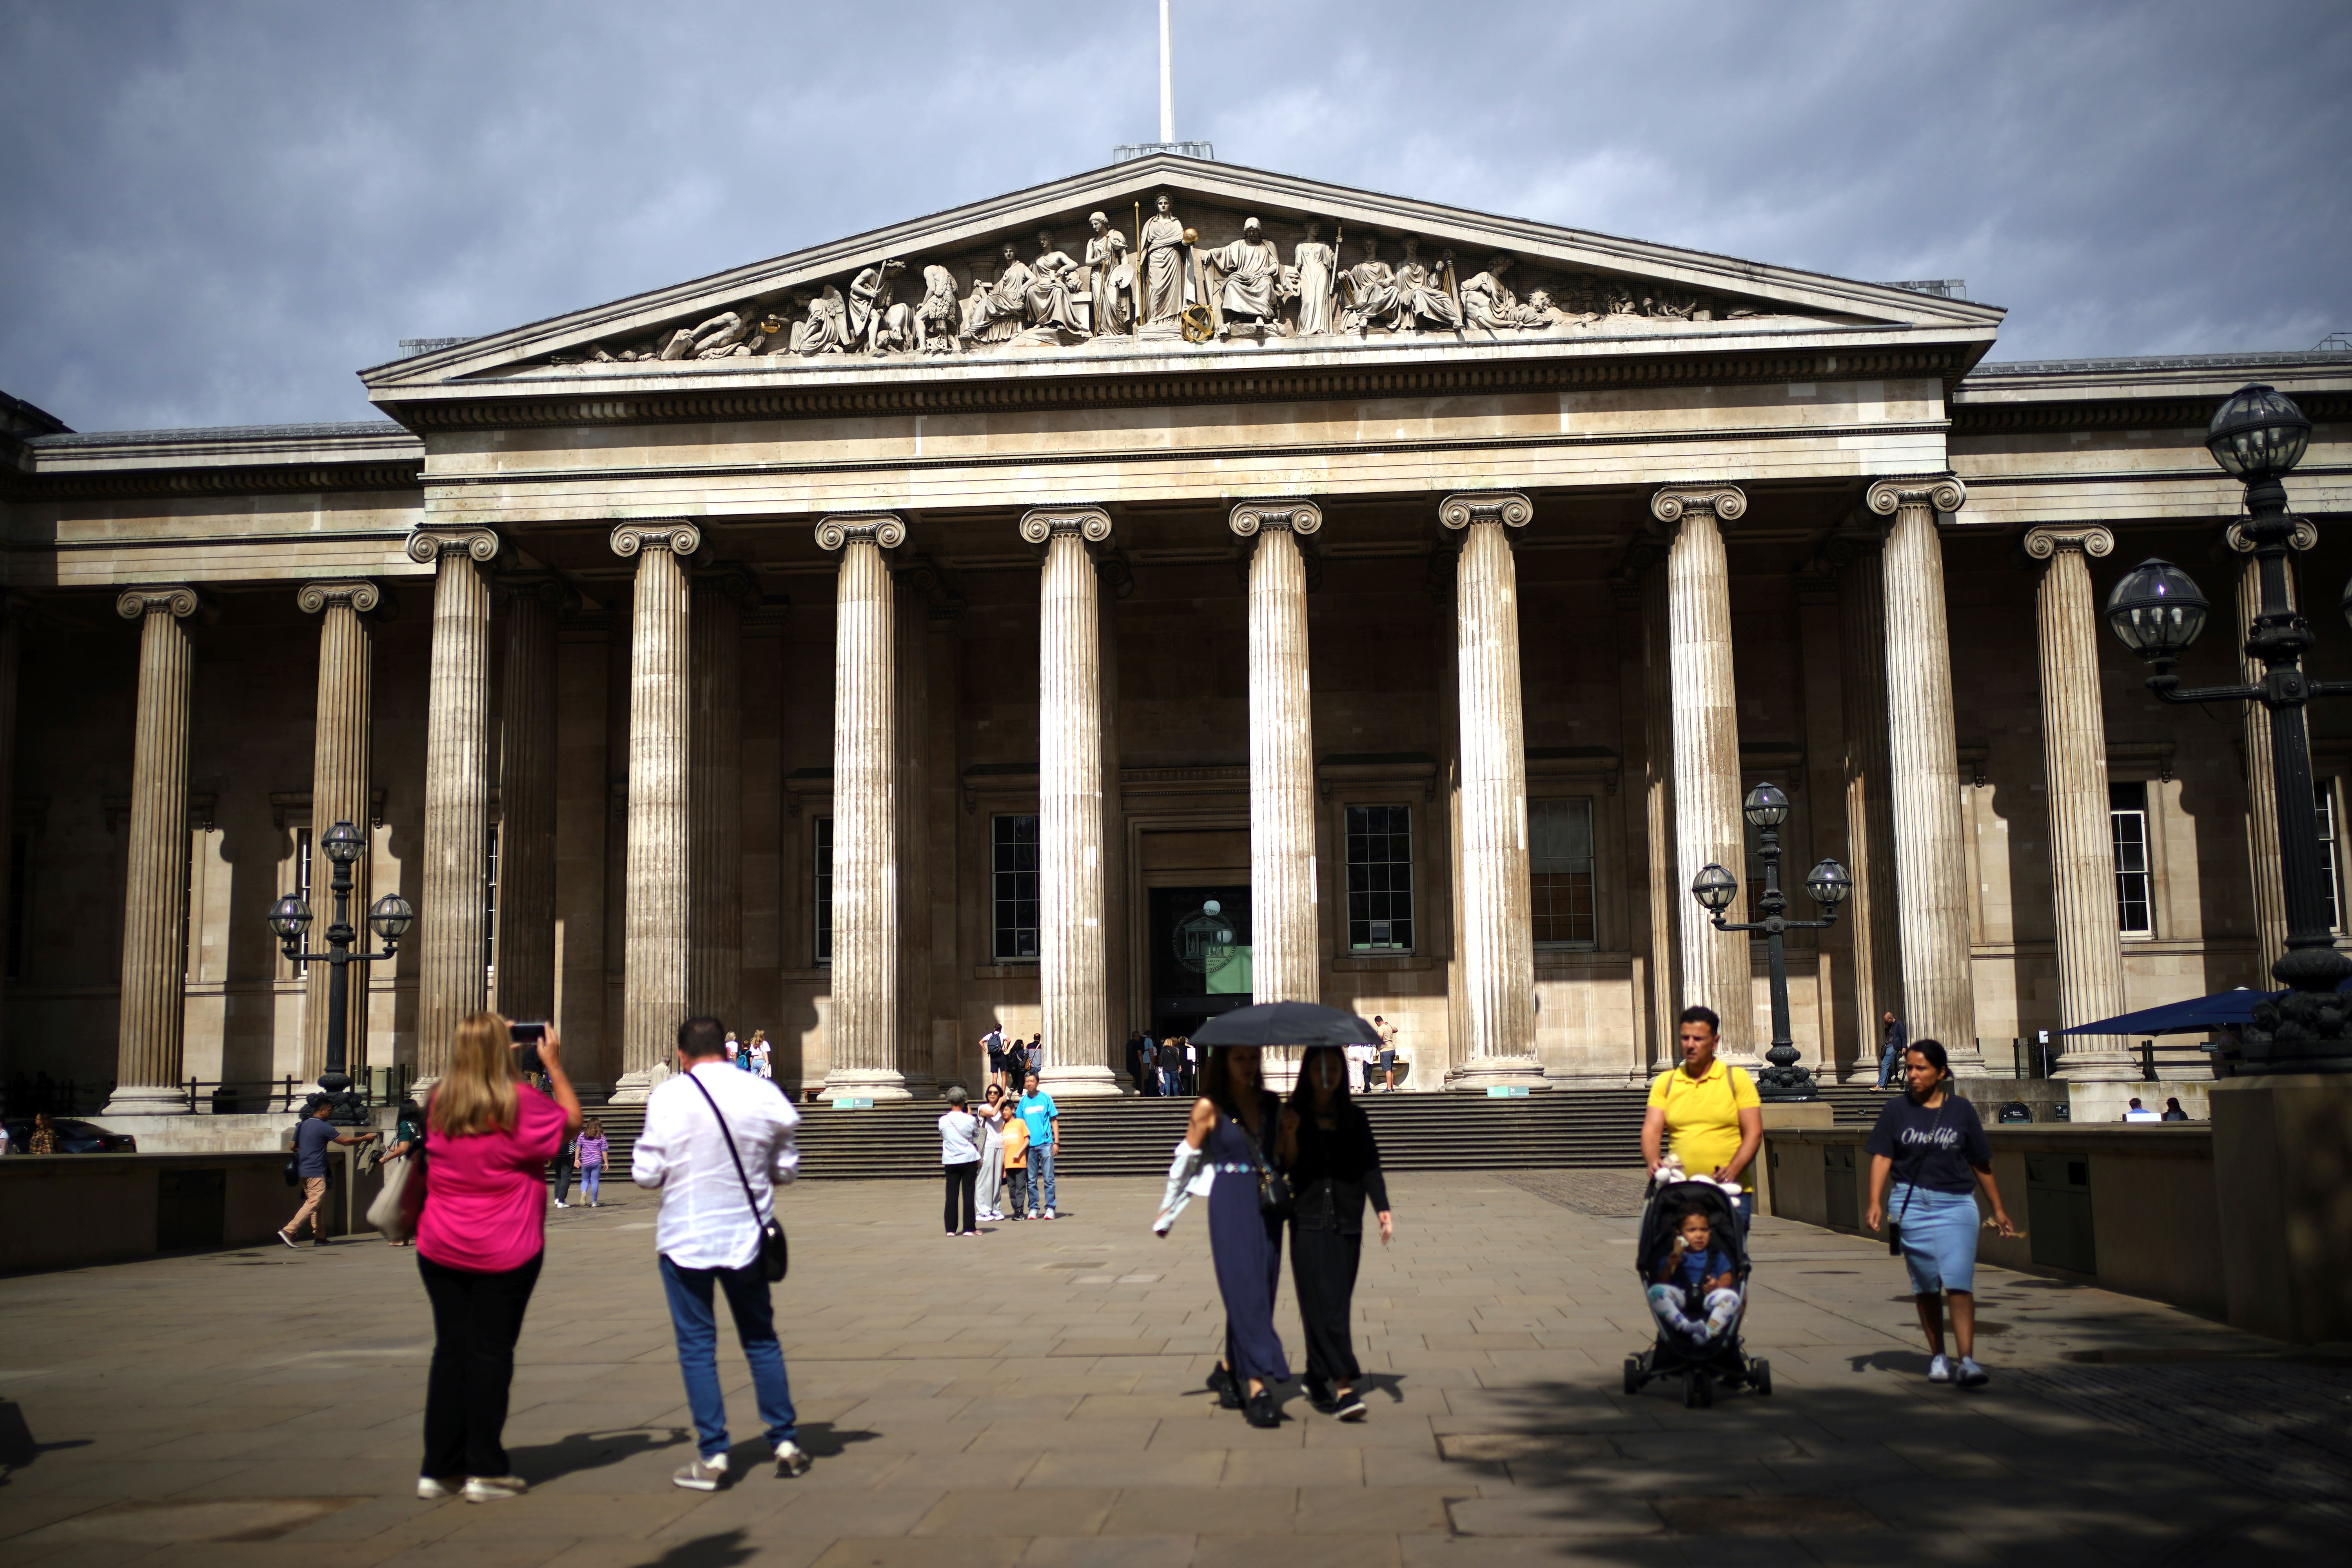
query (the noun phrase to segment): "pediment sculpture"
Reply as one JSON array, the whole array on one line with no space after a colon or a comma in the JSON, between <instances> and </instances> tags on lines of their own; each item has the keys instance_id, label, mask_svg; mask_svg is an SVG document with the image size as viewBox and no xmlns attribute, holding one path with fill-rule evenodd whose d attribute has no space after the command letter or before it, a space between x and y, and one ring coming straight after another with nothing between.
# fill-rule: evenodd
<instances>
[{"instance_id":1,"label":"pediment sculpture","mask_svg":"<svg viewBox=\"0 0 2352 1568\"><path fill-rule=\"evenodd\" d=\"M1451 247L1426 254L1418 237L1347 236L1339 224L1326 243L1321 222L1304 221L1286 258L1256 216L1243 216L1235 238L1212 245L1178 217L1169 192L1133 210L1134 243L1106 209L1087 214L1085 238L1047 226L1024 243L1005 238L990 254L881 259L841 279L808 281L784 300L756 299L642 340L607 341L551 356L552 363L685 362L744 357L958 355L1131 342L1198 344L1276 339L1371 340L1439 333L1474 343L1549 335L1622 332L1652 323L1699 323L1780 314L1769 308L1645 279L1586 272L1539 271L1511 254L1496 252L1465 278ZM921 280L919 299L896 297L910 273Z\"/></svg>"}]
</instances>

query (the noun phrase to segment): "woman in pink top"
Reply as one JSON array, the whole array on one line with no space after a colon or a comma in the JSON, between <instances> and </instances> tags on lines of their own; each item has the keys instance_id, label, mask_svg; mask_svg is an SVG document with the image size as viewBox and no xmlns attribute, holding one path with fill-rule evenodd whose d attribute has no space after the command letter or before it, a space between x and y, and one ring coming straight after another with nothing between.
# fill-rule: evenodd
<instances>
[{"instance_id":1,"label":"woman in pink top","mask_svg":"<svg viewBox=\"0 0 2352 1568\"><path fill-rule=\"evenodd\" d=\"M415 1250L436 1329L425 1415L425 1456L417 1493L425 1500L446 1497L462 1482L467 1500L483 1502L517 1495L528 1485L510 1474L502 1441L517 1338L543 1260L546 1163L582 1122L582 1108L560 1061L560 1038L551 1024L538 1050L553 1098L520 1080L507 1019L480 1012L462 1021L425 1113L427 1192L418 1222Z\"/></svg>"}]
</instances>

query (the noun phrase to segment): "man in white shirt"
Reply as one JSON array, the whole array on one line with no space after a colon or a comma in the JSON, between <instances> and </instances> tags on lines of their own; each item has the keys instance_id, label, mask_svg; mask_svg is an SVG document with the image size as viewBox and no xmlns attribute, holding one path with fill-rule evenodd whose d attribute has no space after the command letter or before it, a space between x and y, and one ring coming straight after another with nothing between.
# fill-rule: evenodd
<instances>
[{"instance_id":1,"label":"man in white shirt","mask_svg":"<svg viewBox=\"0 0 2352 1568\"><path fill-rule=\"evenodd\" d=\"M796 1111L773 1083L729 1067L726 1033L713 1017L694 1017L678 1027L677 1074L655 1089L647 1103L643 1131L634 1146L632 1176L636 1184L662 1192L656 1241L687 1394L698 1432L699 1458L674 1474L676 1486L714 1491L726 1475L730 1446L716 1355L715 1289L724 1289L781 1479L803 1474L812 1459L796 1443L796 1420L781 1346L773 1326L769 1282L760 1265L761 1230L774 1206L774 1187L797 1176Z\"/></svg>"}]
</instances>

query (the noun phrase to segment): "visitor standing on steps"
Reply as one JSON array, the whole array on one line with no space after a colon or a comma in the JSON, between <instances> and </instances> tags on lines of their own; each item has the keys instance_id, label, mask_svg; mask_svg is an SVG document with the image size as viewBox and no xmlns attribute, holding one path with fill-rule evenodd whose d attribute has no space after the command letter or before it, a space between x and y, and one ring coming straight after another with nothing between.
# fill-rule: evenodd
<instances>
[{"instance_id":1,"label":"visitor standing on steps","mask_svg":"<svg viewBox=\"0 0 2352 1568\"><path fill-rule=\"evenodd\" d=\"M1380 1037L1378 1062L1383 1075L1383 1092L1395 1092L1395 1072L1397 1061L1397 1041L1400 1032L1397 1026L1377 1014L1372 1020Z\"/></svg>"},{"instance_id":2,"label":"visitor standing on steps","mask_svg":"<svg viewBox=\"0 0 2352 1568\"><path fill-rule=\"evenodd\" d=\"M763 1226L774 1212L776 1187L797 1177L796 1110L785 1098L751 1076L728 1069L723 1032L717 1019L698 1016L679 1026L676 1075L656 1087L646 1104L645 1125L632 1153L635 1184L662 1193L655 1239L686 1390L698 1436L699 1458L673 1474L675 1486L714 1491L727 1474L730 1442L717 1355L715 1295L726 1296L780 1479L802 1475L812 1462L799 1445L785 1363L774 1325L770 1283L761 1263Z\"/></svg>"},{"instance_id":3,"label":"visitor standing on steps","mask_svg":"<svg viewBox=\"0 0 2352 1568\"><path fill-rule=\"evenodd\" d=\"M1907 1028L1893 1010L1886 1010L1882 1016L1883 1043L1879 1065L1877 1088L1885 1089L1897 1084L1903 1075L1903 1064L1907 1040Z\"/></svg>"}]
</instances>

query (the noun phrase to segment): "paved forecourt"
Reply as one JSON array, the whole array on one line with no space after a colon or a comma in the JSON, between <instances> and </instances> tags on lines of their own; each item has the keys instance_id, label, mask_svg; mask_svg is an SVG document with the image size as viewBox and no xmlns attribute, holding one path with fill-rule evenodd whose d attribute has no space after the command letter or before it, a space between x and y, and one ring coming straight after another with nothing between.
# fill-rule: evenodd
<instances>
[{"instance_id":1,"label":"paved forecourt","mask_svg":"<svg viewBox=\"0 0 2352 1568\"><path fill-rule=\"evenodd\" d=\"M943 1238L932 1184L807 1183L786 1198L795 1263L778 1311L814 1472L781 1482L765 1468L740 1356L722 1352L743 1469L716 1495L677 1490L667 1479L694 1451L651 1250L651 1198L623 1186L607 1207L551 1216L549 1258L521 1343L508 1440L531 1493L495 1506L414 1500L428 1322L411 1254L364 1239L326 1250L223 1252L0 1280L0 1553L6 1563L440 1564L1064 1564L1776 1562L2249 1562L2340 1543L2350 1471L2301 1435L2339 1429L2347 1375L2168 1309L2076 1286L1991 1272L1980 1279L1992 1388L1976 1396L1928 1386L1900 1266L1878 1247L1774 1221L1759 1225L1749 1348L1772 1359L1778 1394L1689 1412L1665 1385L1624 1398L1620 1363L1650 1338L1630 1258L1638 1173L1410 1173L1395 1179L1398 1243L1369 1251L1357 1305L1372 1415L1343 1426L1294 1401L1280 1430L1254 1432L1201 1391L1223 1331L1198 1208L1163 1242L1147 1233L1157 1182L1066 1179L1064 1218ZM1279 1321L1297 1356L1297 1321L1286 1284Z\"/></svg>"}]
</instances>

